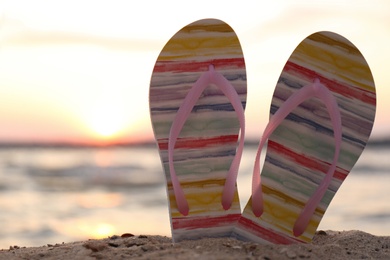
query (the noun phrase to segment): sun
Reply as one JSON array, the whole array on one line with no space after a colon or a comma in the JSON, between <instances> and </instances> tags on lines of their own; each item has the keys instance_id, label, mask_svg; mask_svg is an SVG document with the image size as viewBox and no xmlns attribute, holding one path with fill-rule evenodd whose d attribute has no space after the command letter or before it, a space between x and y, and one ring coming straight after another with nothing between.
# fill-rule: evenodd
<instances>
[{"instance_id":1,"label":"sun","mask_svg":"<svg viewBox=\"0 0 390 260\"><path fill-rule=\"evenodd\" d=\"M113 137L123 130L126 126L126 119L123 111L121 111L118 107L109 105L110 106L104 106L98 107L90 117L89 122L89 126L95 133L104 138L108 138Z\"/></svg>"},{"instance_id":2,"label":"sun","mask_svg":"<svg viewBox=\"0 0 390 260\"><path fill-rule=\"evenodd\" d=\"M124 107L124 102L120 97L111 95L111 96L100 97L85 105L84 110L84 123L91 133L92 136L99 141L113 141L119 138L119 136L124 135L129 127L136 119L128 112L128 108Z\"/></svg>"},{"instance_id":3,"label":"sun","mask_svg":"<svg viewBox=\"0 0 390 260\"><path fill-rule=\"evenodd\" d=\"M142 98L131 98L131 95L123 92L109 90L107 90L89 99L84 99L84 101L78 110L78 117L83 126L84 132L87 136L88 142L104 145L125 142L138 142L149 138L150 133L148 125L149 118L146 116L149 108L148 103L142 96L143 93L136 93Z\"/></svg>"}]
</instances>

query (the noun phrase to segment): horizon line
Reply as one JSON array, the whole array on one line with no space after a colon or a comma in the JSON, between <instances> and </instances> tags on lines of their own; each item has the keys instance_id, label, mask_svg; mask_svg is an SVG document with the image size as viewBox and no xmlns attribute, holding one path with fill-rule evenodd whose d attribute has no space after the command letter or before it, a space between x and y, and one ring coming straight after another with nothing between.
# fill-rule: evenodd
<instances>
[{"instance_id":1,"label":"horizon line","mask_svg":"<svg viewBox=\"0 0 390 260\"><path fill-rule=\"evenodd\" d=\"M111 142L103 143L83 142L61 141L10 141L0 140L0 149L13 148L86 148L125 147L157 147L157 144L155 140L126 141ZM385 137L373 137L368 140L367 146L371 146L380 147L390 146L390 136ZM253 138L245 141L245 146L258 146L259 141Z\"/></svg>"}]
</instances>

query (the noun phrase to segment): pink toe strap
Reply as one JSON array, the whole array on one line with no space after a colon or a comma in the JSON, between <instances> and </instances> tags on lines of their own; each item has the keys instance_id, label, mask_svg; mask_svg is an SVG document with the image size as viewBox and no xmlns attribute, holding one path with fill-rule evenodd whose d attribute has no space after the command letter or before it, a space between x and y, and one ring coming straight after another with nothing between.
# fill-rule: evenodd
<instances>
[{"instance_id":1,"label":"pink toe strap","mask_svg":"<svg viewBox=\"0 0 390 260\"><path fill-rule=\"evenodd\" d=\"M260 172L260 155L264 145L272 133L288 115L290 113L300 104L309 98L316 97L320 99L325 105L329 113L334 131L335 147L333 161L325 177L322 181L317 189L306 204L295 223L293 230L294 235L297 236L301 235L306 229L315 210L326 192L335 172L339 156L342 137L342 129L340 111L336 100L332 93L316 79L313 83L303 87L286 100L271 118L266 128L262 137L257 151L254 168L252 182L252 203L253 213L258 217L262 215L263 211L263 199Z\"/></svg>"},{"instance_id":2,"label":"pink toe strap","mask_svg":"<svg viewBox=\"0 0 390 260\"><path fill-rule=\"evenodd\" d=\"M228 98L237 114L240 126L240 138L238 147L236 153L229 170L223 191L222 198L222 205L225 210L229 209L233 201L238 170L244 146L245 128L245 121L244 110L240 99L235 89L225 77L214 70L214 65L209 65L209 71L203 73L200 77L194 84L179 108L172 124L169 135L168 149L169 169L177 206L180 213L186 216L189 212L189 206L176 174L173 161L173 153L177 139L189 115L203 92L209 84L214 84L221 89L224 94Z\"/></svg>"}]
</instances>

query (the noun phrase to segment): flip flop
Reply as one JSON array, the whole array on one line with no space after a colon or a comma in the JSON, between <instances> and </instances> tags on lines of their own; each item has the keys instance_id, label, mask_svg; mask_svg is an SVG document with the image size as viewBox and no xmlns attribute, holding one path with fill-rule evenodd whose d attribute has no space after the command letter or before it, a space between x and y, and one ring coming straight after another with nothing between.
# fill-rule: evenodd
<instances>
[{"instance_id":1,"label":"flip flop","mask_svg":"<svg viewBox=\"0 0 390 260\"><path fill-rule=\"evenodd\" d=\"M152 124L166 179L173 242L189 239L195 239L205 237L229 237L241 214L236 185L237 172L242 153L245 129L244 120L244 109L246 101L246 74L243 53L237 36L231 27L222 21L214 19L203 19L185 26L170 39L162 50L154 67L150 85L150 112Z\"/></svg>"},{"instance_id":2,"label":"flip flop","mask_svg":"<svg viewBox=\"0 0 390 260\"><path fill-rule=\"evenodd\" d=\"M376 108L376 95L373 77L366 61L357 48L348 40L338 34L323 31L312 34L301 42L290 57L283 69L275 89L271 106L271 116L259 146L253 174L252 196L245 208L234 232L234 236L240 239L263 243L286 244L301 242L310 242L330 202L358 159L366 145L373 126ZM261 174L259 161L261 150L268 139L267 152Z\"/></svg>"}]
</instances>

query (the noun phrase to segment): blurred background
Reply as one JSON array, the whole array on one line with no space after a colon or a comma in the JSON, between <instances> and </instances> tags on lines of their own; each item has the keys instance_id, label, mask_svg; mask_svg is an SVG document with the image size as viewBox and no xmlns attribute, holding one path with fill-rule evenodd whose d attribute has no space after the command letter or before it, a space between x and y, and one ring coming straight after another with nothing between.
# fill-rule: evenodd
<instances>
[{"instance_id":1,"label":"blurred background","mask_svg":"<svg viewBox=\"0 0 390 260\"><path fill-rule=\"evenodd\" d=\"M242 45L247 66L248 96L246 114L248 141L259 140L269 116L269 107L276 82L286 61L299 42L315 31L328 30L341 34L355 44L364 55L373 73L377 91L377 116L369 145L332 202L320 225L321 229L345 230L358 229L377 235L390 235L390 121L388 114L390 107L390 75L388 71L390 64L390 2L385 0L294 1L283 0L267 1L173 1L88 1L0 0L0 223L0 248L7 248L11 245L33 246L108 236L128 232L135 234L171 235L164 178L149 119L148 97L149 83L154 64L164 44L182 27L194 21L205 18L218 18L228 23L236 32ZM238 184L243 207L250 196L250 179L256 149L249 146L244 153Z\"/></svg>"}]
</instances>

